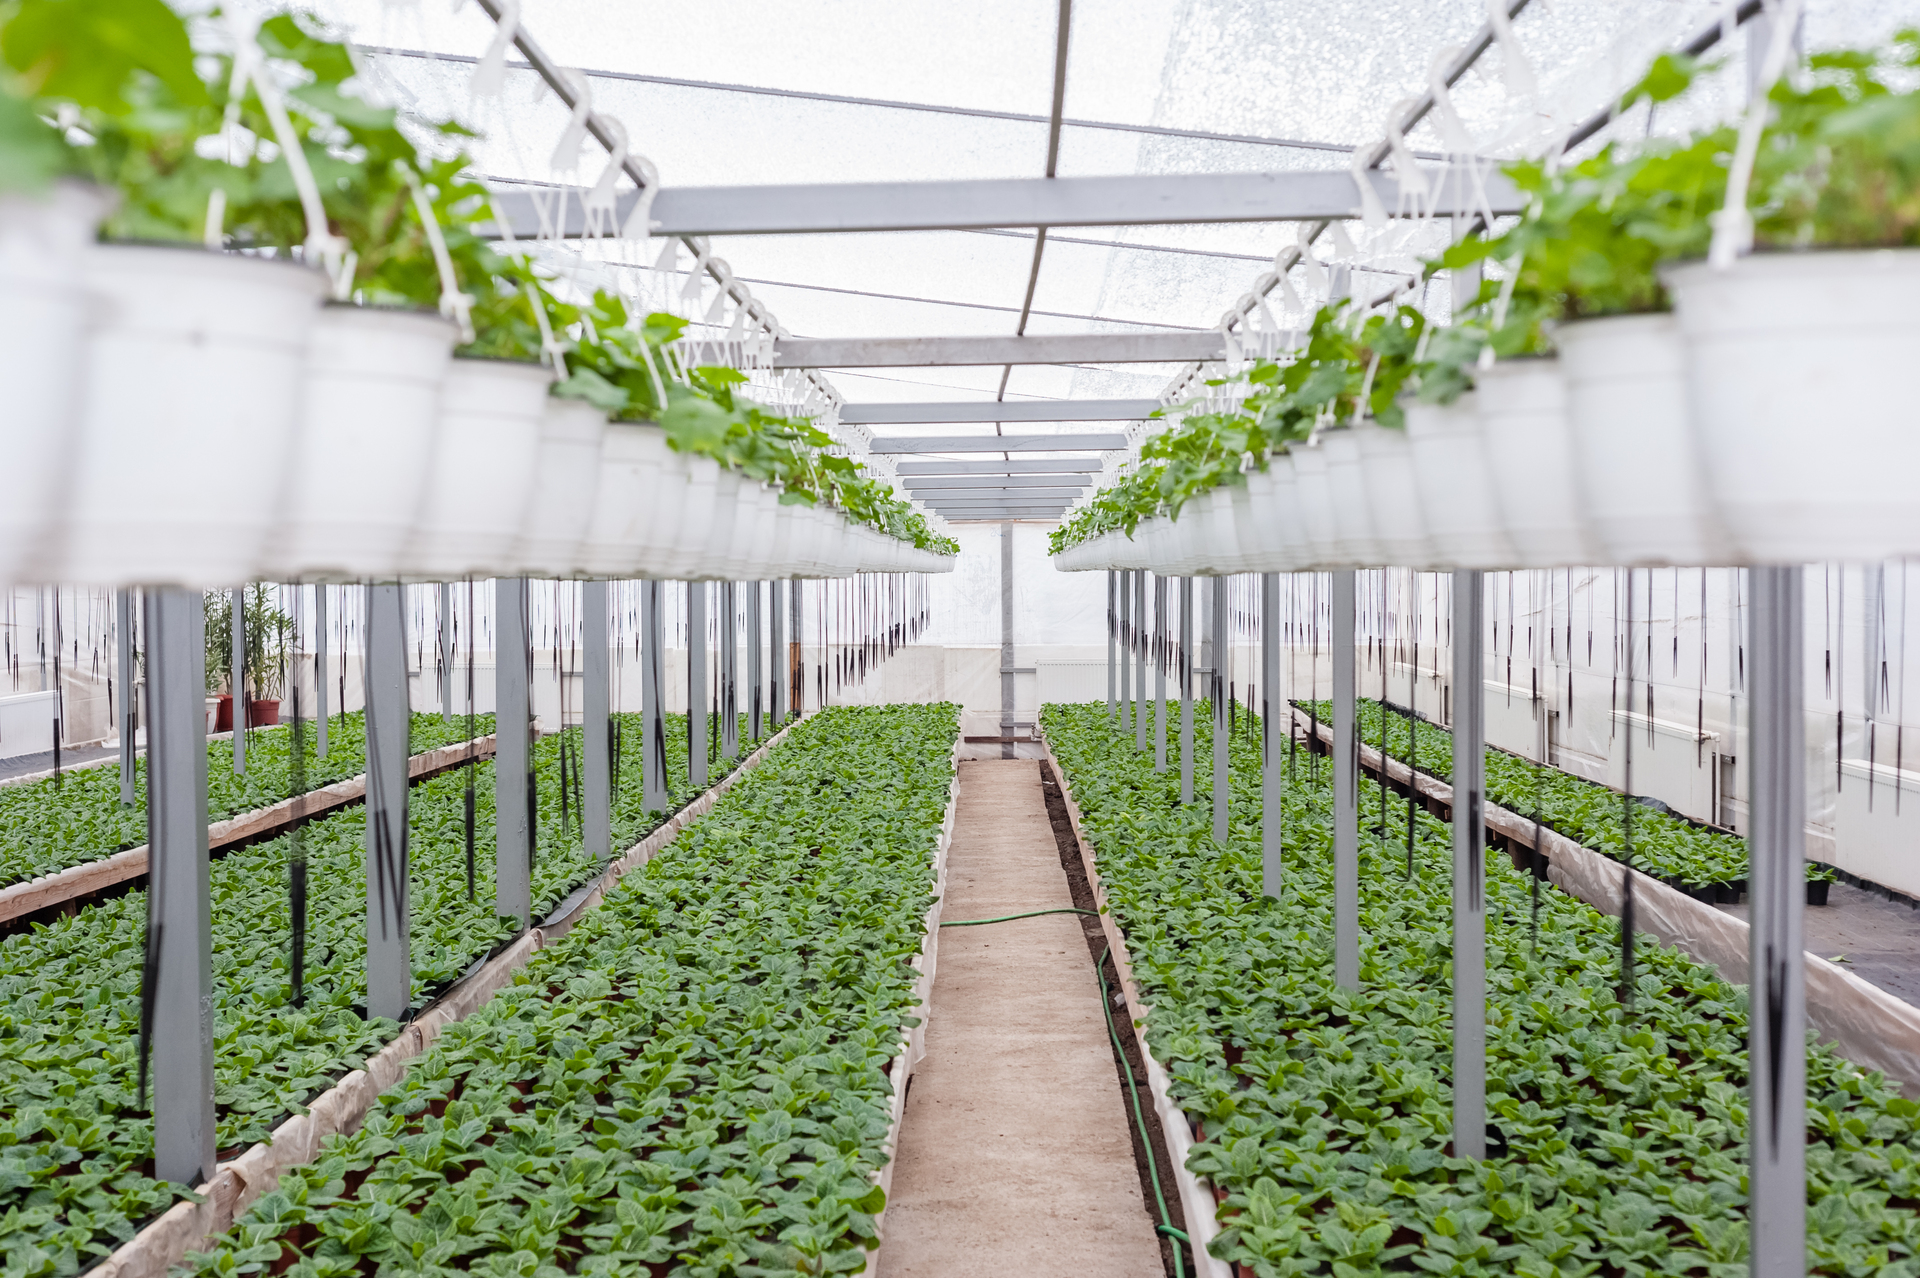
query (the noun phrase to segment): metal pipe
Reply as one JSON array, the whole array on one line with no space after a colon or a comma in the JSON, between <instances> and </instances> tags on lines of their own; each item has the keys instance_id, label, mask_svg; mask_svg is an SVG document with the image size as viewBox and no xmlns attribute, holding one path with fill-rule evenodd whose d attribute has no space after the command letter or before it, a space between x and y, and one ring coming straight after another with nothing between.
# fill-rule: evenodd
<instances>
[{"instance_id":1,"label":"metal pipe","mask_svg":"<svg viewBox=\"0 0 1920 1278\"><path fill-rule=\"evenodd\" d=\"M782 660L784 627L784 601L780 582L776 580L768 582L769 637L767 677L770 714L769 732L777 730L785 721L786 682Z\"/></svg>"},{"instance_id":2,"label":"metal pipe","mask_svg":"<svg viewBox=\"0 0 1920 1278\"><path fill-rule=\"evenodd\" d=\"M1283 853L1285 773L1278 760L1273 727L1276 712L1290 716L1284 698L1279 696L1280 644L1280 577L1277 573L1261 574L1262 722L1262 888L1264 895L1279 897L1283 879Z\"/></svg>"},{"instance_id":3,"label":"metal pipe","mask_svg":"<svg viewBox=\"0 0 1920 1278\"><path fill-rule=\"evenodd\" d=\"M664 813L668 810L669 794L665 739L664 706L664 619L662 613L662 583L653 579L641 582L641 622L643 634L642 675L643 728L645 740L643 770L643 802L647 811Z\"/></svg>"},{"instance_id":4,"label":"metal pipe","mask_svg":"<svg viewBox=\"0 0 1920 1278\"><path fill-rule=\"evenodd\" d=\"M148 666L148 813L151 854L148 903L148 953L143 988L152 1035L152 1107L156 1177L181 1184L197 1184L214 1174L216 1158L212 999L211 913L207 831L207 768L204 665L204 608L200 591L165 587L143 592Z\"/></svg>"},{"instance_id":5,"label":"metal pipe","mask_svg":"<svg viewBox=\"0 0 1920 1278\"><path fill-rule=\"evenodd\" d=\"M1453 573L1452 661L1453 665L1452 781L1453 919L1453 1087L1454 1153L1457 1157L1484 1159L1486 1130L1485 1085L1484 742L1483 572L1459 569Z\"/></svg>"},{"instance_id":6,"label":"metal pipe","mask_svg":"<svg viewBox=\"0 0 1920 1278\"><path fill-rule=\"evenodd\" d=\"M1135 748L1143 752L1147 749L1147 668L1149 648L1146 578L1148 574L1144 569L1135 573L1133 602L1135 619L1134 657L1136 678L1135 731Z\"/></svg>"},{"instance_id":7,"label":"metal pipe","mask_svg":"<svg viewBox=\"0 0 1920 1278\"><path fill-rule=\"evenodd\" d=\"M453 716L454 695L453 688L454 675L452 599L451 583L441 582L438 597L440 688L443 711L443 723L451 725Z\"/></svg>"},{"instance_id":8,"label":"metal pipe","mask_svg":"<svg viewBox=\"0 0 1920 1278\"><path fill-rule=\"evenodd\" d=\"M119 723L120 737L120 802L130 806L135 802L136 758L135 743L138 720L135 692L132 589L116 590L116 637L118 677L120 689Z\"/></svg>"},{"instance_id":9,"label":"metal pipe","mask_svg":"<svg viewBox=\"0 0 1920 1278\"><path fill-rule=\"evenodd\" d=\"M1800 566L1751 568L1750 638L1752 651L1750 889L1751 893L1749 1035L1749 1218L1752 1230L1751 1271L1755 1278L1798 1278L1806 1273L1805 1214L1806 1067L1804 946L1806 785L1803 698L1803 580Z\"/></svg>"},{"instance_id":10,"label":"metal pipe","mask_svg":"<svg viewBox=\"0 0 1920 1278\"><path fill-rule=\"evenodd\" d=\"M1211 744L1213 768L1213 837L1216 843L1225 846L1228 836L1229 798L1229 758L1231 737L1228 721L1226 667L1230 659L1226 577L1212 577L1208 581L1212 606L1211 638L1210 687L1213 728Z\"/></svg>"},{"instance_id":11,"label":"metal pipe","mask_svg":"<svg viewBox=\"0 0 1920 1278\"><path fill-rule=\"evenodd\" d=\"M750 740L757 742L763 737L765 730L763 711L763 649L762 591L760 581L744 582L746 593L745 621L746 627L746 651L748 706L748 735Z\"/></svg>"},{"instance_id":12,"label":"metal pipe","mask_svg":"<svg viewBox=\"0 0 1920 1278\"><path fill-rule=\"evenodd\" d=\"M318 583L314 586L315 596L315 628L314 677L316 688L316 757L324 760L328 754L328 631L327 586Z\"/></svg>"},{"instance_id":13,"label":"metal pipe","mask_svg":"<svg viewBox=\"0 0 1920 1278\"><path fill-rule=\"evenodd\" d=\"M720 743L723 757L730 761L736 759L740 752L738 695L739 645L737 601L737 583L729 581L719 583L720 606L719 626L720 689L719 693Z\"/></svg>"},{"instance_id":14,"label":"metal pipe","mask_svg":"<svg viewBox=\"0 0 1920 1278\"><path fill-rule=\"evenodd\" d=\"M1186 807L1194 802L1194 760L1193 649L1195 637L1194 616L1194 578L1182 577L1179 581L1180 636L1178 659L1179 663L1178 678L1181 707L1180 753L1181 761L1181 804Z\"/></svg>"},{"instance_id":15,"label":"metal pipe","mask_svg":"<svg viewBox=\"0 0 1920 1278\"><path fill-rule=\"evenodd\" d=\"M610 715L611 656L609 634L609 587L604 578L582 581L583 696L582 701L582 826L584 851L599 863L611 859L611 822L612 726Z\"/></svg>"},{"instance_id":16,"label":"metal pipe","mask_svg":"<svg viewBox=\"0 0 1920 1278\"><path fill-rule=\"evenodd\" d=\"M495 580L496 631L495 692L496 711L495 786L496 824L496 915L517 918L523 929L530 923L531 895L530 879L534 814L526 781L531 774L530 667L528 586L525 578L501 578Z\"/></svg>"},{"instance_id":17,"label":"metal pipe","mask_svg":"<svg viewBox=\"0 0 1920 1278\"><path fill-rule=\"evenodd\" d=\"M1120 670L1119 675L1119 727L1123 733L1131 731L1132 698L1131 683L1131 646L1132 640L1129 611L1133 570L1122 570L1119 577L1119 604L1117 618L1119 637Z\"/></svg>"},{"instance_id":18,"label":"metal pipe","mask_svg":"<svg viewBox=\"0 0 1920 1278\"><path fill-rule=\"evenodd\" d=\"M690 784L696 788L706 788L709 776L707 695L708 675L707 619L708 582L691 580L687 585L689 642L688 653L688 739Z\"/></svg>"},{"instance_id":19,"label":"metal pipe","mask_svg":"<svg viewBox=\"0 0 1920 1278\"><path fill-rule=\"evenodd\" d=\"M369 1015L404 1020L411 1000L408 838L410 711L408 701L404 590L399 584L380 584L367 587L363 675L367 749L367 826L365 846L367 950L366 954L367 1006Z\"/></svg>"},{"instance_id":20,"label":"metal pipe","mask_svg":"<svg viewBox=\"0 0 1920 1278\"><path fill-rule=\"evenodd\" d=\"M244 776L247 711L245 683L244 613L245 585L232 589L230 625L231 636L230 675L233 770L236 775Z\"/></svg>"},{"instance_id":21,"label":"metal pipe","mask_svg":"<svg viewBox=\"0 0 1920 1278\"><path fill-rule=\"evenodd\" d=\"M1358 884L1358 753L1355 699L1356 625L1356 573L1352 568L1331 572L1333 780L1332 814L1335 897L1335 981L1351 991L1359 987Z\"/></svg>"},{"instance_id":22,"label":"metal pipe","mask_svg":"<svg viewBox=\"0 0 1920 1278\"><path fill-rule=\"evenodd\" d=\"M1156 574L1153 582L1154 626L1150 648L1155 674L1155 706L1153 729L1156 774L1163 774L1167 767L1167 684L1166 653L1168 598L1168 578Z\"/></svg>"},{"instance_id":23,"label":"metal pipe","mask_svg":"<svg viewBox=\"0 0 1920 1278\"><path fill-rule=\"evenodd\" d=\"M1117 659L1116 571L1110 569L1106 571L1107 587L1107 711L1110 723L1116 719Z\"/></svg>"}]
</instances>

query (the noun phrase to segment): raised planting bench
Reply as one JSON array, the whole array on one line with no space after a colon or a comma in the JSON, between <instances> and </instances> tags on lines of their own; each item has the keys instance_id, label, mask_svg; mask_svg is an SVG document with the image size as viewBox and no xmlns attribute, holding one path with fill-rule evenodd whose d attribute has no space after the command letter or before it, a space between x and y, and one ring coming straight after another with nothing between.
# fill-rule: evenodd
<instances>
[{"instance_id":1,"label":"raised planting bench","mask_svg":"<svg viewBox=\"0 0 1920 1278\"><path fill-rule=\"evenodd\" d=\"M181 1196L177 1188L147 1176L152 1123L135 1090L146 892L136 889L0 940L0 1218L12 1226L0 1240L9 1275L53 1274L98 1263ZM223 1160L239 1154L302 1106L358 1068L401 1032L397 1022L363 1018L365 930L364 815L350 810L303 826L309 883L304 1007L292 1006L287 876L290 835L241 847L212 862L217 1139ZM421 782L409 794L414 1006L420 1010L515 939L518 923L493 916L493 763L475 764L476 826L473 894L467 891L464 768ZM561 825L560 736L536 744L539 838L532 879L536 914L554 908L604 868L584 853L576 820ZM644 809L641 768L621 767L613 809L615 845L626 848L670 818ZM667 733L673 807L698 797L686 784L684 731ZM638 716L627 716L630 739L639 740Z\"/></svg>"},{"instance_id":2,"label":"raised planting bench","mask_svg":"<svg viewBox=\"0 0 1920 1278\"><path fill-rule=\"evenodd\" d=\"M957 706L831 708L791 729L784 743L554 943L472 1016L448 1026L352 1132L322 1142L312 1165L278 1170L278 1184L193 1262L198 1272L231 1273L236 1265L290 1266L297 1274L399 1265L417 1272L567 1271L583 1273L663 1273L678 1262L701 1272L854 1272L866 1267L885 1200L883 1185L928 986L927 948L951 806Z\"/></svg>"},{"instance_id":3,"label":"raised planting bench","mask_svg":"<svg viewBox=\"0 0 1920 1278\"><path fill-rule=\"evenodd\" d=\"M1641 940L1630 1011L1620 1000L1618 925L1588 905L1519 871L1498 851L1486 857L1489 1159L1451 1158L1451 842L1449 826L1415 807L1413 875L1406 874L1406 802L1389 802L1383 835L1361 828L1360 988L1339 990L1333 979L1331 784L1300 772L1286 792L1284 880L1279 900L1262 895L1260 761L1253 741L1234 740L1229 844L1213 844L1210 805L1179 806L1177 776L1159 776L1098 705L1046 707L1041 722L1062 771L1117 934L1127 942L1146 1038L1194 1144L1185 1164L1217 1206L1213 1256L1241 1276L1295 1273L1731 1273L1745 1270L1745 993L1678 950ZM1920 1106L1828 1048L1809 1051L1809 1256L1818 1274L1920 1273ZM1361 812L1377 813L1378 791L1362 779Z\"/></svg>"}]
</instances>

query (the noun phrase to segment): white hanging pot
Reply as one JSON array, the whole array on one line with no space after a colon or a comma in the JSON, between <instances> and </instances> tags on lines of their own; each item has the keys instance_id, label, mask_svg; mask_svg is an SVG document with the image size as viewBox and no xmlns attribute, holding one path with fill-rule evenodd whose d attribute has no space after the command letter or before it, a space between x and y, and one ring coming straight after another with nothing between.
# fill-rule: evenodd
<instances>
[{"instance_id":1,"label":"white hanging pot","mask_svg":"<svg viewBox=\"0 0 1920 1278\"><path fill-rule=\"evenodd\" d=\"M326 285L321 272L283 260L252 258L183 245L96 245L81 256L87 284L105 303L87 350L83 405L58 565L58 580L83 584L166 583L207 586L245 582L261 574L293 455L302 373L309 339Z\"/></svg>"},{"instance_id":2,"label":"white hanging pot","mask_svg":"<svg viewBox=\"0 0 1920 1278\"><path fill-rule=\"evenodd\" d=\"M1565 385L1557 358L1534 356L1501 361L1476 373L1476 386L1487 453L1499 506L1519 567L1555 567L1594 563L1600 551L1592 538L1577 480L1571 432L1567 414Z\"/></svg>"},{"instance_id":3,"label":"white hanging pot","mask_svg":"<svg viewBox=\"0 0 1920 1278\"><path fill-rule=\"evenodd\" d=\"M534 463L532 493L513 556L517 570L531 575L564 578L580 572L581 545L593 513L603 438L609 426L605 412L586 400L549 395L543 407L540 436Z\"/></svg>"},{"instance_id":4,"label":"white hanging pot","mask_svg":"<svg viewBox=\"0 0 1920 1278\"><path fill-rule=\"evenodd\" d=\"M581 569L590 576L626 579L641 575L635 571L652 511L658 508L666 497L660 474L668 453L663 429L652 423L619 421L606 424L592 513L580 551Z\"/></svg>"},{"instance_id":5,"label":"white hanging pot","mask_svg":"<svg viewBox=\"0 0 1920 1278\"><path fill-rule=\"evenodd\" d=\"M710 545L711 569L719 578L727 580L746 580L747 531L741 511L743 481L738 472L716 464L716 494Z\"/></svg>"},{"instance_id":6,"label":"white hanging pot","mask_svg":"<svg viewBox=\"0 0 1920 1278\"><path fill-rule=\"evenodd\" d=\"M1414 400L1403 401L1421 511L1433 549L1431 568L1487 568L1511 565L1517 560L1496 500L1475 393L1466 393L1447 406Z\"/></svg>"},{"instance_id":7,"label":"white hanging pot","mask_svg":"<svg viewBox=\"0 0 1920 1278\"><path fill-rule=\"evenodd\" d=\"M703 467L713 466L709 459L672 450L669 444L661 458L649 515L636 538L632 571L640 577L657 580L681 579L690 574L683 572L685 564L697 558L703 543L698 534L698 525L709 517L692 507L705 494Z\"/></svg>"},{"instance_id":8,"label":"white hanging pot","mask_svg":"<svg viewBox=\"0 0 1920 1278\"><path fill-rule=\"evenodd\" d=\"M710 459L694 455L675 455L672 468L685 477L684 496L675 526L663 530L660 540L671 547L672 566L679 580L707 580L713 577L716 502L720 467Z\"/></svg>"},{"instance_id":9,"label":"white hanging pot","mask_svg":"<svg viewBox=\"0 0 1920 1278\"><path fill-rule=\"evenodd\" d=\"M1685 344L1673 315L1651 314L1614 316L1565 324L1554 333L1567 388L1567 409L1576 455L1576 478L1605 562L1623 566L1705 565L1727 563L1731 551L1711 509L1697 437L1688 418Z\"/></svg>"},{"instance_id":10,"label":"white hanging pot","mask_svg":"<svg viewBox=\"0 0 1920 1278\"><path fill-rule=\"evenodd\" d=\"M1671 269L1665 276L1690 356L1690 404L1701 456L1711 459L1707 479L1718 513L1743 562L1794 563L1827 559L1874 560L1920 553L1920 430L1916 430L1912 368L1920 343L1920 249L1904 248L1765 253L1745 257L1723 272L1699 263Z\"/></svg>"},{"instance_id":11,"label":"white hanging pot","mask_svg":"<svg viewBox=\"0 0 1920 1278\"><path fill-rule=\"evenodd\" d=\"M553 378L551 370L537 363L491 359L454 358L440 388L438 439L419 526L404 557L403 571L417 578L435 581L512 572L515 544L533 497L543 421Z\"/></svg>"},{"instance_id":12,"label":"white hanging pot","mask_svg":"<svg viewBox=\"0 0 1920 1278\"><path fill-rule=\"evenodd\" d=\"M57 581L57 516L72 473L74 448L77 441L89 325L96 308L83 276L83 257L113 196L101 187L61 181L44 193L0 192L0 340L0 387L5 387L6 409L0 413L0 457L4 457L7 475L0 496L0 583Z\"/></svg>"},{"instance_id":13,"label":"white hanging pot","mask_svg":"<svg viewBox=\"0 0 1920 1278\"><path fill-rule=\"evenodd\" d=\"M283 574L299 577L386 578L399 574L403 554L418 522L434 456L439 419L439 394L459 332L451 321L424 311L331 304L324 307L313 329L294 465L285 503L286 518L275 537L274 563Z\"/></svg>"},{"instance_id":14,"label":"white hanging pot","mask_svg":"<svg viewBox=\"0 0 1920 1278\"><path fill-rule=\"evenodd\" d=\"M750 554L756 566L753 570L757 574L770 577L776 575L774 568L781 558L779 542L776 535L779 493L769 485L750 480L747 485L753 490L754 507L751 531ZM892 543L896 550L900 544L897 540Z\"/></svg>"},{"instance_id":15,"label":"white hanging pot","mask_svg":"<svg viewBox=\"0 0 1920 1278\"><path fill-rule=\"evenodd\" d=\"M1222 485L1209 490L1204 496L1204 519L1201 529L1209 558L1219 573L1231 573L1239 570L1240 552L1231 497L1234 486Z\"/></svg>"},{"instance_id":16,"label":"white hanging pot","mask_svg":"<svg viewBox=\"0 0 1920 1278\"><path fill-rule=\"evenodd\" d=\"M1294 456L1284 452L1273 455L1269 460L1270 500L1257 511L1262 524L1272 531L1276 553L1268 571L1292 571L1309 562L1311 553L1301 506Z\"/></svg>"},{"instance_id":17,"label":"white hanging pot","mask_svg":"<svg viewBox=\"0 0 1920 1278\"><path fill-rule=\"evenodd\" d=\"M1308 567L1319 569L1347 566L1352 562L1339 553L1340 547L1335 535L1335 522L1326 453L1319 447L1296 443L1288 449L1293 460L1300 505L1309 551Z\"/></svg>"},{"instance_id":18,"label":"white hanging pot","mask_svg":"<svg viewBox=\"0 0 1920 1278\"><path fill-rule=\"evenodd\" d=\"M1254 470L1241 483L1228 486L1226 490L1231 523L1235 538L1235 572L1262 571L1258 564L1266 558L1261 554L1263 530L1255 513L1252 480L1257 479L1265 480L1266 476Z\"/></svg>"},{"instance_id":19,"label":"white hanging pot","mask_svg":"<svg viewBox=\"0 0 1920 1278\"><path fill-rule=\"evenodd\" d=\"M1341 561L1359 566L1377 566L1385 561L1383 551L1375 534L1369 493L1362 480L1359 444L1353 429L1347 427L1325 431L1321 438L1321 447L1327 460L1327 482L1332 500L1333 525L1338 543L1335 554Z\"/></svg>"},{"instance_id":20,"label":"white hanging pot","mask_svg":"<svg viewBox=\"0 0 1920 1278\"><path fill-rule=\"evenodd\" d=\"M1431 561L1432 551L1417 497L1412 447L1404 430L1390 429L1372 421L1354 427L1352 433L1359 450L1361 483L1373 518L1373 530L1383 565L1422 566Z\"/></svg>"}]
</instances>

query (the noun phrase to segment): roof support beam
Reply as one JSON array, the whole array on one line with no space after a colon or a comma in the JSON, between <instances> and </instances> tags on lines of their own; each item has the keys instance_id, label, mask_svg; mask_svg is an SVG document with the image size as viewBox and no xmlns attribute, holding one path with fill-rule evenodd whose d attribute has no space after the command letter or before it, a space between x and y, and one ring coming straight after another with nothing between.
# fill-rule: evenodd
<instances>
[{"instance_id":1,"label":"roof support beam","mask_svg":"<svg viewBox=\"0 0 1920 1278\"><path fill-rule=\"evenodd\" d=\"M1076 364L1168 363L1223 359L1224 347L1217 330L1162 330L1158 331L1019 336L780 339L774 347L774 368L853 368Z\"/></svg>"},{"instance_id":2,"label":"roof support beam","mask_svg":"<svg viewBox=\"0 0 1920 1278\"><path fill-rule=\"evenodd\" d=\"M884 403L845 403L838 416L843 423L866 425L1032 422L1126 421L1145 420L1163 408L1160 400L1146 398L1000 402Z\"/></svg>"},{"instance_id":3,"label":"roof support beam","mask_svg":"<svg viewBox=\"0 0 1920 1278\"><path fill-rule=\"evenodd\" d=\"M1147 225L1360 218L1362 197L1351 170L1253 173L1182 174L661 188L651 209L655 234L674 237L1047 227ZM571 238L587 231L581 187L546 188L541 197L551 229ZM543 220L527 187L505 188L497 199L516 236L538 235ZM1439 216L1481 212L1472 180L1443 180L1440 165L1428 171L1429 189L1441 189ZM1504 174L1483 175L1487 201L1494 214L1521 212L1523 200ZM1396 179L1376 172L1369 179L1387 211L1402 211ZM613 225L623 225L638 194L627 190L618 196Z\"/></svg>"},{"instance_id":4,"label":"roof support beam","mask_svg":"<svg viewBox=\"0 0 1920 1278\"><path fill-rule=\"evenodd\" d=\"M925 491L985 489L1061 488L1077 492L1091 482L1091 475L1038 475L914 476L904 477L904 486L916 494Z\"/></svg>"},{"instance_id":5,"label":"roof support beam","mask_svg":"<svg viewBox=\"0 0 1920 1278\"><path fill-rule=\"evenodd\" d=\"M875 436L868 445L868 452L875 454L927 453L1090 452L1122 449L1128 445L1123 432L1046 435L990 435L910 437L904 436Z\"/></svg>"},{"instance_id":6,"label":"roof support beam","mask_svg":"<svg viewBox=\"0 0 1920 1278\"><path fill-rule=\"evenodd\" d=\"M932 492L916 490L910 494L914 499L930 505L948 505L956 502L979 501L1007 502L1012 501L1063 502L1077 498L1085 490L1076 488L1019 489L1002 488L998 489L945 489Z\"/></svg>"},{"instance_id":7,"label":"roof support beam","mask_svg":"<svg viewBox=\"0 0 1920 1278\"><path fill-rule=\"evenodd\" d=\"M998 457L972 460L899 462L894 469L897 475L904 477L939 476L998 476L1040 474L1050 474L1064 478L1079 474L1091 475L1100 472L1104 463L1094 459L1080 458L1003 460Z\"/></svg>"}]
</instances>

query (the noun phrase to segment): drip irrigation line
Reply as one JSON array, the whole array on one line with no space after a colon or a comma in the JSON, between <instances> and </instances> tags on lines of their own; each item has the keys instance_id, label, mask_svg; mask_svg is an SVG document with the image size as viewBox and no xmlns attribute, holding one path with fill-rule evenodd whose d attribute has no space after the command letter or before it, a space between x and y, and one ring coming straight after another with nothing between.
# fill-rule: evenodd
<instances>
[{"instance_id":1,"label":"drip irrigation line","mask_svg":"<svg viewBox=\"0 0 1920 1278\"><path fill-rule=\"evenodd\" d=\"M974 920L943 921L939 926L943 927L974 926L1056 914L1077 914L1098 917L1098 912L1074 907L1063 907Z\"/></svg>"}]
</instances>

